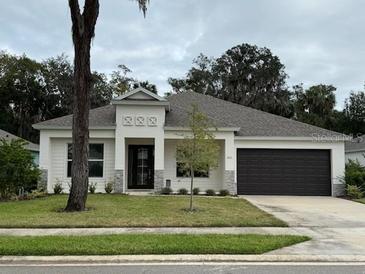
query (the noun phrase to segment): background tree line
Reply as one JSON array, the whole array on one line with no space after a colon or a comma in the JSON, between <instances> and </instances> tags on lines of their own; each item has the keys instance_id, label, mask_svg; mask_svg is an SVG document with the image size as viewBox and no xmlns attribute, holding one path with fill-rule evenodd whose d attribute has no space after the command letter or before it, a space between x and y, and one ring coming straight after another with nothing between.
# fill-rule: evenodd
<instances>
[{"instance_id":1,"label":"background tree line","mask_svg":"<svg viewBox=\"0 0 365 274\"><path fill-rule=\"evenodd\" d=\"M335 94L336 88L331 85L321 84L312 86L306 89L300 84L293 87L288 87L287 82L288 76L285 72L285 67L277 56L273 55L268 48L260 48L254 45L242 44L229 49L218 58L212 58L201 54L193 61L193 65L184 78L172 78L168 80L174 92L178 93L189 90L213 96L222 99L296 120L343 133L356 135L365 133L365 96L364 91L352 92L346 100L344 109L340 111L335 109L336 101Z\"/></svg>"},{"instance_id":2,"label":"background tree line","mask_svg":"<svg viewBox=\"0 0 365 274\"><path fill-rule=\"evenodd\" d=\"M39 132L31 128L32 124L72 113L73 99L73 66L67 56L62 55L38 62L24 55L21 56L13 55L3 51L0 54L0 128L23 138L34 142L38 142ZM157 91L156 86L146 81L140 81L130 76L132 71L124 65L119 65L117 70L113 71L110 76L96 71L92 71L92 87L90 95L91 108L102 106L110 103L112 97L122 94L132 88L142 86L156 93Z\"/></svg>"},{"instance_id":3,"label":"background tree line","mask_svg":"<svg viewBox=\"0 0 365 274\"><path fill-rule=\"evenodd\" d=\"M335 110L336 101L335 94L336 89L333 85L319 84L305 89L301 84L291 87L287 85L288 76L285 72L285 67L277 56L273 55L269 49L247 44L241 44L230 49L217 58L212 58L201 54L193 61L193 65L184 78L168 78L172 91L177 93L190 90L254 108L332 130L349 134L365 134L365 95L364 91L351 92L345 103L344 110ZM40 134L31 127L32 124L72 113L73 97L73 66L67 56L63 55L50 58L40 62L31 59L25 55L19 56L10 54L6 52L0 52L0 128L10 132L30 141L37 142ZM92 72L93 82L91 92L91 108L102 106L110 103L112 97L122 94L130 89L142 86L156 93L157 87L147 81L140 81L130 76L132 71L124 65L119 65L117 69L108 75L96 71Z\"/></svg>"}]
</instances>

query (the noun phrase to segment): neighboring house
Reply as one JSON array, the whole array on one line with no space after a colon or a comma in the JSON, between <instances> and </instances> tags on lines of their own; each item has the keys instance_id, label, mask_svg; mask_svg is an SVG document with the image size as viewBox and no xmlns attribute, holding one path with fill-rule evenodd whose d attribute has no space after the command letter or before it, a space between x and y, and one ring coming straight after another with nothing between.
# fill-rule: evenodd
<instances>
[{"instance_id":1,"label":"neighboring house","mask_svg":"<svg viewBox=\"0 0 365 274\"><path fill-rule=\"evenodd\" d=\"M25 145L25 149L29 150L31 152L33 159L34 164L39 165L39 145L37 144L35 144L26 140L24 140L28 143ZM23 139L10 133L0 129L0 139L4 139L8 141L18 139Z\"/></svg>"},{"instance_id":2,"label":"neighboring house","mask_svg":"<svg viewBox=\"0 0 365 274\"><path fill-rule=\"evenodd\" d=\"M365 166L365 135L362 135L350 141L345 142L345 153L346 163L349 159L354 160L358 160L361 165Z\"/></svg>"},{"instance_id":3,"label":"neighboring house","mask_svg":"<svg viewBox=\"0 0 365 274\"><path fill-rule=\"evenodd\" d=\"M175 191L181 188L189 188L190 180L180 173L176 161L176 145L188 132L188 114L193 103L214 123L215 137L220 147L219 165L217 169L211 170L207 173L196 174L195 187L199 187L201 191L227 189L234 194L320 195L330 195L337 196L343 194L344 186L339 178L343 176L345 164L344 147L345 137L341 134L208 96L192 92L187 92L173 95L165 99L142 88L138 88L111 101L113 104L91 110L89 118L90 132L89 181L97 184L97 192L103 192L105 183L109 181L115 181L115 191L122 193L140 190L151 191L158 191L165 186L170 186ZM47 185L47 190L52 193L55 182L62 182L66 191L70 182L72 154L71 156L72 114L35 124L34 128L40 130L40 167L43 172L43 183Z\"/></svg>"}]
</instances>

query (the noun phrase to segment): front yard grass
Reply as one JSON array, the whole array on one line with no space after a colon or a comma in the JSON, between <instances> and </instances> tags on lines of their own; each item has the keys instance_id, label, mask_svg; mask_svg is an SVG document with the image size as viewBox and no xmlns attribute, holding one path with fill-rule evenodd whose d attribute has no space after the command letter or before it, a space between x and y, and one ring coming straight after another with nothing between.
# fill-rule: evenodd
<instances>
[{"instance_id":1,"label":"front yard grass","mask_svg":"<svg viewBox=\"0 0 365 274\"><path fill-rule=\"evenodd\" d=\"M235 226L239 227L278 226L287 226L286 223L259 209L244 199L230 198L195 197L194 206L199 210L191 214L185 210L188 206L188 196L137 196L98 194L88 195L87 207L91 210L83 212L68 213L62 212L67 200L68 195L54 195L43 198L25 201L4 202L0 203L0 227L7 228L84 227L214 227Z\"/></svg>"},{"instance_id":2,"label":"front yard grass","mask_svg":"<svg viewBox=\"0 0 365 274\"><path fill-rule=\"evenodd\" d=\"M234 235L202 234L198 235L176 234L165 235L159 234L122 234L124 235L84 236L24 236L20 237L12 236L0 236L0 255L34 256L69 255L106 255L141 254L261 254L269 251L309 240L309 238L304 236L280 235Z\"/></svg>"}]
</instances>

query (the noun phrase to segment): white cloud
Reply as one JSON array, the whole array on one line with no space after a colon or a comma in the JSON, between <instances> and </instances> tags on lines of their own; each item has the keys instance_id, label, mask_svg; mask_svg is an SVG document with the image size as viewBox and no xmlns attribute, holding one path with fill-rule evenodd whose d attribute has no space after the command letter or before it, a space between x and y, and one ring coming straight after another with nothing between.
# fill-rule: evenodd
<instances>
[{"instance_id":1,"label":"white cloud","mask_svg":"<svg viewBox=\"0 0 365 274\"><path fill-rule=\"evenodd\" d=\"M365 39L363 27L365 23L363 13L365 2L353 0L276 0L245 1L239 0L222 1L218 0L186 0L182 1L160 0L151 0L146 19L142 16L135 1L123 0L100 1L101 7L92 52L92 68L108 73L115 69L118 64L124 64L132 69L135 77L156 83L161 92L166 91L169 87L166 81L168 77L183 77L191 65L192 61L201 51L209 56L218 56L231 47L245 42L268 47L282 60L290 77L289 84L296 84L302 82L306 85L319 83L334 84L338 89L337 96L340 107L350 90L362 89L365 75ZM6 49L10 52L19 54L24 53L36 59L42 59L62 53L72 54L71 28L67 1L62 0L12 1L0 0L1 9L0 14L0 49Z\"/></svg>"}]
</instances>

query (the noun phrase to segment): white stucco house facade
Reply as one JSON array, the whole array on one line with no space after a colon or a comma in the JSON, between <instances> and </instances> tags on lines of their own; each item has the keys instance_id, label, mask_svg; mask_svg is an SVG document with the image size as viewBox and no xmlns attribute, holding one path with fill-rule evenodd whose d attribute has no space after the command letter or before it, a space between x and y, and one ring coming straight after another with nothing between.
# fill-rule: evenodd
<instances>
[{"instance_id":1,"label":"white stucco house facade","mask_svg":"<svg viewBox=\"0 0 365 274\"><path fill-rule=\"evenodd\" d=\"M89 118L90 134L89 180L97 185L97 192L104 192L104 185L111 180L115 183L115 192L126 193L140 190L155 192L166 186L170 187L175 191L181 188L189 188L189 178L183 176L179 171L176 159L176 144L188 134L188 114L193 103L208 117L215 126L214 132L215 138L220 147L219 167L196 176L195 185L203 192L208 189L220 190L227 189L233 194L321 195L337 196L343 194L344 187L340 179L344 172L345 162L344 138L341 134L208 96L192 92L177 94L164 98L140 87L112 100L112 104L91 110ZM61 182L66 192L70 185L72 114L32 125L40 131L40 166L43 175L41 184L52 194L55 182Z\"/></svg>"},{"instance_id":2,"label":"white stucco house facade","mask_svg":"<svg viewBox=\"0 0 365 274\"><path fill-rule=\"evenodd\" d=\"M363 135L346 142L345 145L345 159L347 163L350 160L357 161L363 166L365 166L365 135Z\"/></svg>"}]
</instances>

